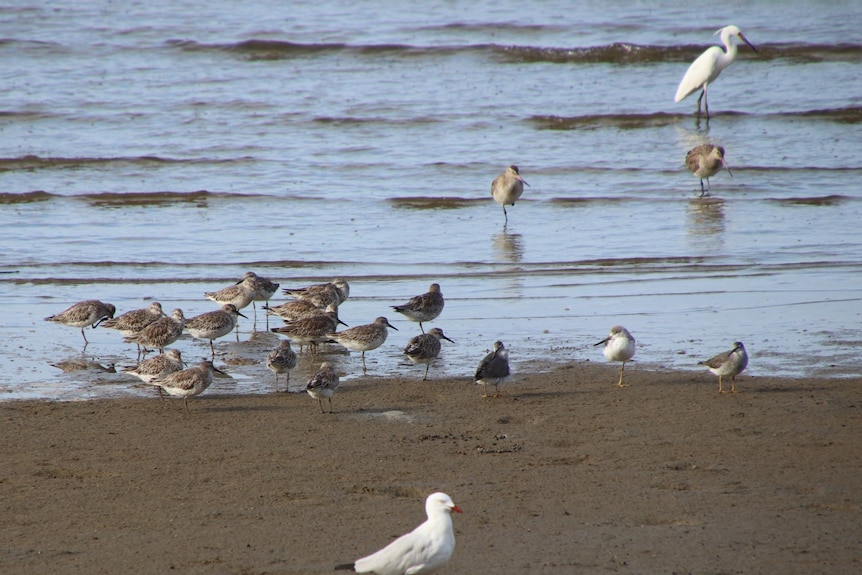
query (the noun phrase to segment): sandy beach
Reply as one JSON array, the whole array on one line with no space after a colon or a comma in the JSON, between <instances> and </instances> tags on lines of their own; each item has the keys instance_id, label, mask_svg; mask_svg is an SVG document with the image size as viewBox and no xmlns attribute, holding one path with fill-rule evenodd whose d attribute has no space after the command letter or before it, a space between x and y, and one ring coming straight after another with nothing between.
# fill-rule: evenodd
<instances>
[{"instance_id":1,"label":"sandy beach","mask_svg":"<svg viewBox=\"0 0 862 575\"><path fill-rule=\"evenodd\" d=\"M861 379L803 380L740 376L737 395L718 395L716 378L706 372L655 372L627 366L625 388L616 388L616 366L597 362L571 365L548 373L516 374L500 399L482 399L480 388L460 380L422 380L367 377L346 382L333 397L334 414L321 414L316 401L304 394L202 395L192 400L187 415L180 400L122 399L64 403L23 401L0 404L2 465L0 469L2 570L7 573L185 573L290 574L321 573L369 553L423 521L425 495L445 490L465 512L454 517L457 547L444 573L746 573L858 573L862 567L862 420L860 410Z\"/></svg>"}]
</instances>

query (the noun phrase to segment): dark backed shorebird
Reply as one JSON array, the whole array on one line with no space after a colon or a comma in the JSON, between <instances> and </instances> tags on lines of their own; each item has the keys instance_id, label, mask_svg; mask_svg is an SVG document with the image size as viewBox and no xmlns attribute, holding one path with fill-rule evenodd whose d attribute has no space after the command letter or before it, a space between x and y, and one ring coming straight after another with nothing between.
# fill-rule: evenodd
<instances>
[{"instance_id":1,"label":"dark backed shorebird","mask_svg":"<svg viewBox=\"0 0 862 575\"><path fill-rule=\"evenodd\" d=\"M277 348L269 352L266 363L266 365L275 375L275 379L276 391L278 391L278 375L282 373L286 373L286 387L285 391L289 391L289 384L290 370L296 366L297 360L296 353L292 350L290 340L281 340Z\"/></svg>"},{"instance_id":2,"label":"dark backed shorebird","mask_svg":"<svg viewBox=\"0 0 862 575\"><path fill-rule=\"evenodd\" d=\"M495 387L495 392L494 397L499 397L499 384L510 375L510 370L508 360L509 353L501 341L495 341L493 351L489 353L483 358L478 367L474 379L475 383L483 385L483 397L488 397L487 392L487 385L492 383Z\"/></svg>"}]
</instances>

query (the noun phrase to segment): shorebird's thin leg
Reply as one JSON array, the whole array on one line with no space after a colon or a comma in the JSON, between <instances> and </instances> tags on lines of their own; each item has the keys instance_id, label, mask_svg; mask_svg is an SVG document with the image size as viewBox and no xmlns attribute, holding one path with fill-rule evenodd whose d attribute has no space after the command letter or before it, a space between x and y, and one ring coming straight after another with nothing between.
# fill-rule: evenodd
<instances>
[{"instance_id":1,"label":"shorebird's thin leg","mask_svg":"<svg viewBox=\"0 0 862 575\"><path fill-rule=\"evenodd\" d=\"M722 377L723 376L719 375L719 392L720 394L724 393L722 389Z\"/></svg>"},{"instance_id":2,"label":"shorebird's thin leg","mask_svg":"<svg viewBox=\"0 0 862 575\"><path fill-rule=\"evenodd\" d=\"M617 385L619 387L626 387L623 383L623 373L625 362L622 362L621 368L620 371L620 376L619 381Z\"/></svg>"}]
</instances>

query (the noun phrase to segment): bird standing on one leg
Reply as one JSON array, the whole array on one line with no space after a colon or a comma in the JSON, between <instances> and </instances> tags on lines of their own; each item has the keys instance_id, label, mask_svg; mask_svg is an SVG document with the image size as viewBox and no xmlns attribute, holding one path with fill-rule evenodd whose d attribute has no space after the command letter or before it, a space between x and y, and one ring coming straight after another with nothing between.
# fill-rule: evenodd
<instances>
[{"instance_id":1,"label":"bird standing on one leg","mask_svg":"<svg viewBox=\"0 0 862 575\"><path fill-rule=\"evenodd\" d=\"M508 204L514 206L515 202L520 198L523 192L525 184L530 186L519 173L519 168L515 165L510 165L504 172L493 180L491 187L492 198L503 207L505 222L507 225L508 219L505 206Z\"/></svg>"},{"instance_id":2,"label":"bird standing on one leg","mask_svg":"<svg viewBox=\"0 0 862 575\"><path fill-rule=\"evenodd\" d=\"M610 361L622 361L619 379L617 386L624 387L623 380L623 372L625 363L631 359L635 353L635 339L627 329L622 326L616 325L611 328L610 335L593 346L598 346L604 344L603 355Z\"/></svg>"}]
</instances>

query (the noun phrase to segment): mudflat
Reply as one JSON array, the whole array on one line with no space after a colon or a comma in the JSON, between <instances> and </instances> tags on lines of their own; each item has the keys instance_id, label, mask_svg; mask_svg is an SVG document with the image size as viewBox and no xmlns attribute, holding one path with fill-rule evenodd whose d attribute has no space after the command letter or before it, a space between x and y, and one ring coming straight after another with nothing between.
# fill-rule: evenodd
<instances>
[{"instance_id":1,"label":"mudflat","mask_svg":"<svg viewBox=\"0 0 862 575\"><path fill-rule=\"evenodd\" d=\"M736 383L740 393L718 395L716 378L708 373L646 371L627 365L625 388L617 388L614 364L574 364L545 373L515 374L500 398L481 398L481 388L463 380L434 379L365 377L343 383L333 397L334 414L321 413L317 402L305 394L202 395L189 401L190 414L177 399L118 399L65 403L30 401L0 403L0 571L21 574L168 573L317 574L372 552L424 520L424 498L433 491L446 491L465 512L454 516L457 547L443 574L562 573L834 574L862 572L862 379L807 380L741 376Z\"/></svg>"}]
</instances>

